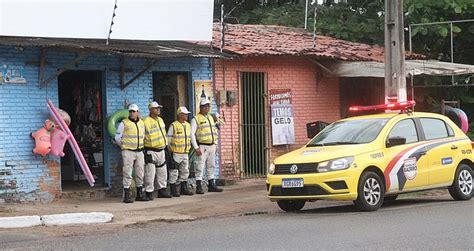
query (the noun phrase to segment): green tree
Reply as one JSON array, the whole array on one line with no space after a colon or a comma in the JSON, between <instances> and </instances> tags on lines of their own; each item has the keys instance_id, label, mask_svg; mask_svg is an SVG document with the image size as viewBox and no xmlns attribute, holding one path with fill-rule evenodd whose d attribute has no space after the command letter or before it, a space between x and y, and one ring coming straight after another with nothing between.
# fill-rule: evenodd
<instances>
[{"instance_id":1,"label":"green tree","mask_svg":"<svg viewBox=\"0 0 474 251\"><path fill-rule=\"evenodd\" d=\"M384 0L347 0L347 3L317 5L317 18L316 27L317 33L351 41L383 45L384 37ZM470 19L474 18L474 0L404 0L404 25ZM266 4L260 4L266 1L255 1L235 14L241 24L268 24L300 27L304 27L305 1L270 1ZM443 61L450 61L450 24L439 24L435 25L413 26L412 37L413 51L427 55L431 59L435 59ZM432 88L416 89L417 96L421 95L429 98L420 98L420 100L431 100L429 104L420 104L420 107L437 105L441 99L452 100L460 100L463 109L467 112L469 117L474 121L474 91L472 87L456 87L452 88ZM452 30L454 37L454 63L474 64L474 22L455 23ZM432 85L451 84L451 77L418 77L417 84ZM454 78L458 84L474 83L474 76L462 76ZM313 24L314 7L310 7L308 26L308 30L312 32ZM408 30L405 34L407 50L409 43ZM471 123L471 139L474 129L474 123Z\"/></svg>"}]
</instances>

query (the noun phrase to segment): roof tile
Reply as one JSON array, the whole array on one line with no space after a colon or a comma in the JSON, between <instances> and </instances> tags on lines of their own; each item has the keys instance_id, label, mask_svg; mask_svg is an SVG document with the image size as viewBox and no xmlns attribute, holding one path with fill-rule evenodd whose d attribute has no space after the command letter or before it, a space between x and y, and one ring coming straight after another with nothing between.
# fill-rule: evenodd
<instances>
[{"instance_id":1,"label":"roof tile","mask_svg":"<svg viewBox=\"0 0 474 251\"><path fill-rule=\"evenodd\" d=\"M227 24L224 39L225 44L223 50L226 52L233 53L242 56L257 56L274 55L307 56L323 58L330 58L348 61L373 61L384 62L384 49L376 45L371 45L347 41L326 36L316 36L316 46L313 48L313 35L304 29L280 26L268 25L255 25ZM221 43L220 26L214 24L213 39L213 46L218 49ZM424 55L406 52L406 59L419 59L424 58Z\"/></svg>"}]
</instances>

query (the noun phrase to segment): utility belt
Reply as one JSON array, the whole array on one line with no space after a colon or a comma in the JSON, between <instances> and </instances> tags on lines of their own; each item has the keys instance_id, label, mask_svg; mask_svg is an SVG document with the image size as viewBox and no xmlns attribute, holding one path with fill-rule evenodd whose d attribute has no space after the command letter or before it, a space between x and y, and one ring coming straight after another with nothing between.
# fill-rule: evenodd
<instances>
[{"instance_id":1,"label":"utility belt","mask_svg":"<svg viewBox=\"0 0 474 251\"><path fill-rule=\"evenodd\" d=\"M160 152L164 150L166 148L157 148L149 147L145 147L146 152L147 151Z\"/></svg>"},{"instance_id":2,"label":"utility belt","mask_svg":"<svg viewBox=\"0 0 474 251\"><path fill-rule=\"evenodd\" d=\"M123 151L128 151L139 152L143 152L143 148L138 148L140 149L132 149L134 150L130 149L123 149Z\"/></svg>"},{"instance_id":3,"label":"utility belt","mask_svg":"<svg viewBox=\"0 0 474 251\"><path fill-rule=\"evenodd\" d=\"M165 165L166 165L166 157L165 160L163 163L158 163L158 162L153 160L153 156L147 152L149 151L156 152L160 152L164 150L165 149L150 148L152 149L146 148L145 149L144 155L145 163L148 164L154 164L156 168L157 167L161 167Z\"/></svg>"},{"instance_id":4,"label":"utility belt","mask_svg":"<svg viewBox=\"0 0 474 251\"><path fill-rule=\"evenodd\" d=\"M213 143L202 143L198 142L198 145L204 145L211 146L215 144Z\"/></svg>"}]
</instances>

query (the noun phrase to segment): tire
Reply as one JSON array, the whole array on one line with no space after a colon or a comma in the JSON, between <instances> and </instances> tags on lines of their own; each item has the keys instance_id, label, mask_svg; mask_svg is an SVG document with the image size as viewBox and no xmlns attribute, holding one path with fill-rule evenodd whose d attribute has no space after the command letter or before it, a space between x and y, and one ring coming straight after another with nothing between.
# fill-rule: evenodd
<instances>
[{"instance_id":1,"label":"tire","mask_svg":"<svg viewBox=\"0 0 474 251\"><path fill-rule=\"evenodd\" d=\"M453 199L458 200L470 200L473 196L473 172L470 166L466 164L460 164L457 169L452 186L449 187L448 190Z\"/></svg>"},{"instance_id":2,"label":"tire","mask_svg":"<svg viewBox=\"0 0 474 251\"><path fill-rule=\"evenodd\" d=\"M357 198L354 202L355 207L362 211L375 211L380 208L384 201L385 189L381 179L376 173L370 171L362 173L360 178L358 186L358 194Z\"/></svg>"},{"instance_id":3,"label":"tire","mask_svg":"<svg viewBox=\"0 0 474 251\"><path fill-rule=\"evenodd\" d=\"M277 203L280 208L284 211L289 212L293 212L301 210L304 206L306 201L304 200L278 200Z\"/></svg>"}]
</instances>

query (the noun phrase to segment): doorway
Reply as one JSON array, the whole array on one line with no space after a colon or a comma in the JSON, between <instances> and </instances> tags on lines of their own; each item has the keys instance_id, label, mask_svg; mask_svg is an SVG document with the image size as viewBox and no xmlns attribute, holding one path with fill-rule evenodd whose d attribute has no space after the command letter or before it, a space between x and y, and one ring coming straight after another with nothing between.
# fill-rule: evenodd
<instances>
[{"instance_id":1,"label":"doorway","mask_svg":"<svg viewBox=\"0 0 474 251\"><path fill-rule=\"evenodd\" d=\"M248 178L265 177L267 168L267 150L266 119L265 105L266 103L266 88L265 73L261 72L240 72L241 94L241 136L241 150L242 178Z\"/></svg>"},{"instance_id":2,"label":"doorway","mask_svg":"<svg viewBox=\"0 0 474 251\"><path fill-rule=\"evenodd\" d=\"M188 73L184 72L153 72L153 99L163 106L161 110L161 116L165 123L167 127L176 120L176 111L179 106L186 106L191 112L191 107L189 107L188 82Z\"/></svg>"},{"instance_id":3,"label":"doorway","mask_svg":"<svg viewBox=\"0 0 474 251\"><path fill-rule=\"evenodd\" d=\"M64 110L70 115L71 119L70 129L74 136L87 162L96 182L95 187L105 186L105 180L103 160L103 154L104 150L102 133L104 128L103 112L102 107L102 91L103 84L101 71L67 71L58 76L58 85L59 107ZM81 169L69 144L66 144L64 150L65 156L61 158L61 179L63 191L74 190L81 188L88 188L89 185Z\"/></svg>"}]
</instances>

